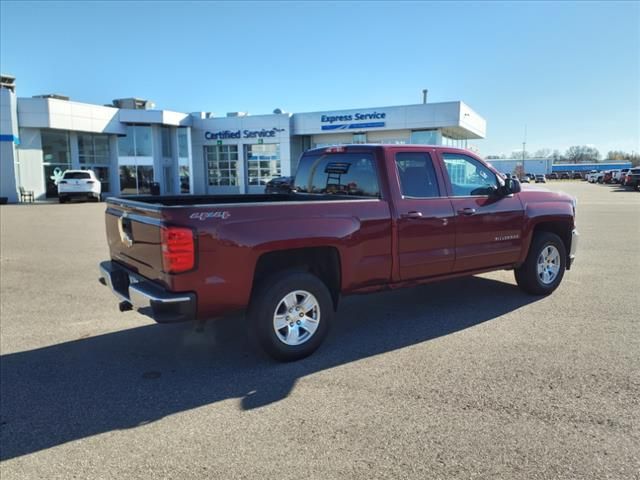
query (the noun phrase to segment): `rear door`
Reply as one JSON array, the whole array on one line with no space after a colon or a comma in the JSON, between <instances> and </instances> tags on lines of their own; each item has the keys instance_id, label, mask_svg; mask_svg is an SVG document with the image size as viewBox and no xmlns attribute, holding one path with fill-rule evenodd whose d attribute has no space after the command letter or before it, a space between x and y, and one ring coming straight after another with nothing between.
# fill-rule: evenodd
<instances>
[{"instance_id":1,"label":"rear door","mask_svg":"<svg viewBox=\"0 0 640 480\"><path fill-rule=\"evenodd\" d=\"M447 180L447 187L455 215L456 235L456 249L453 271L458 272L492 267L516 262L521 252L523 221L524 217L522 204L517 194L499 197L491 191L501 185L496 174L480 160L456 150L440 150L439 154Z\"/></svg>"},{"instance_id":2,"label":"rear door","mask_svg":"<svg viewBox=\"0 0 640 480\"><path fill-rule=\"evenodd\" d=\"M447 198L441 173L432 160L434 151L422 148L410 149L390 150L392 158L389 164L394 166L398 180L390 182L392 190L398 189L394 194L397 217L399 276L402 281L447 274L452 271L455 255L455 236L454 213L451 201Z\"/></svg>"}]
</instances>

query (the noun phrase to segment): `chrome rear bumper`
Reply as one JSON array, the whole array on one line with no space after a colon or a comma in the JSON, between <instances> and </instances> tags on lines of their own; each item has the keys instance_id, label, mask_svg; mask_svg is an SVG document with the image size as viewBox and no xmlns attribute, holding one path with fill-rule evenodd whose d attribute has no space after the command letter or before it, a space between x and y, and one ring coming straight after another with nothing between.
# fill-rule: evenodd
<instances>
[{"instance_id":1,"label":"chrome rear bumper","mask_svg":"<svg viewBox=\"0 0 640 480\"><path fill-rule=\"evenodd\" d=\"M120 311L135 309L161 323L177 322L190 320L195 318L196 308L196 296L192 293L171 293L159 285L112 261L104 261L99 264L100 275L99 279L100 283L108 287L120 301Z\"/></svg>"}]
</instances>

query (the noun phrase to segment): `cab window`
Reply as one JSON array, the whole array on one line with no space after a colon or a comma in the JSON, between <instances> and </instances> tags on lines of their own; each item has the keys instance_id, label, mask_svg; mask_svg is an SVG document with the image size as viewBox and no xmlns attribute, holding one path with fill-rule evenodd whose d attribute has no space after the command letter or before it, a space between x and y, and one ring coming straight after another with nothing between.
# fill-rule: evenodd
<instances>
[{"instance_id":1,"label":"cab window","mask_svg":"<svg viewBox=\"0 0 640 480\"><path fill-rule=\"evenodd\" d=\"M453 153L443 153L443 160L449 176L452 187L452 194L454 197L471 196L483 196L490 195L499 185L496 175L488 168L476 160L465 155Z\"/></svg>"},{"instance_id":2,"label":"cab window","mask_svg":"<svg viewBox=\"0 0 640 480\"><path fill-rule=\"evenodd\" d=\"M380 198L380 190L376 172L375 163L371 153L347 153L312 154L303 156L300 161L294 183L296 191L300 193L337 195Z\"/></svg>"},{"instance_id":3,"label":"cab window","mask_svg":"<svg viewBox=\"0 0 640 480\"><path fill-rule=\"evenodd\" d=\"M430 155L423 152L398 152L395 157L402 195L411 198L424 198L439 197L440 193L434 167Z\"/></svg>"}]
</instances>

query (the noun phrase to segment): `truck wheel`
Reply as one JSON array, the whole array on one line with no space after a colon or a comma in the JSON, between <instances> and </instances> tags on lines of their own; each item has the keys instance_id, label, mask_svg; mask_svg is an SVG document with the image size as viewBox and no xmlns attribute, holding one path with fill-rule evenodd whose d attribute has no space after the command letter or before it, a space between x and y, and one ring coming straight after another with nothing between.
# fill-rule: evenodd
<instances>
[{"instance_id":1,"label":"truck wheel","mask_svg":"<svg viewBox=\"0 0 640 480\"><path fill-rule=\"evenodd\" d=\"M515 278L518 285L525 292L536 295L547 295L553 292L559 285L564 275L566 264L566 249L561 239L555 234L548 232L540 232L533 237L526 260L519 268L515 269Z\"/></svg>"},{"instance_id":2,"label":"truck wheel","mask_svg":"<svg viewBox=\"0 0 640 480\"><path fill-rule=\"evenodd\" d=\"M259 286L251 302L248 314L250 334L267 354L280 361L294 361L312 354L324 340L334 316L333 302L327 286L318 278L310 273L295 271L289 271L270 277Z\"/></svg>"}]
</instances>

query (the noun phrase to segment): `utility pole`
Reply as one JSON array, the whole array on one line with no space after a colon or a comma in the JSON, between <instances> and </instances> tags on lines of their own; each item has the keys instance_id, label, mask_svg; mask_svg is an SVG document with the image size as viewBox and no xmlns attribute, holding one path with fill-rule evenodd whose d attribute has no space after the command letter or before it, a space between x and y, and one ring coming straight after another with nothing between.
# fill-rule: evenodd
<instances>
[{"instance_id":1,"label":"utility pole","mask_svg":"<svg viewBox=\"0 0 640 480\"><path fill-rule=\"evenodd\" d=\"M525 123L524 129L524 133L522 153L522 158L523 162L522 168L523 166L523 172L526 172L525 163L526 142L527 132L527 127Z\"/></svg>"}]
</instances>

